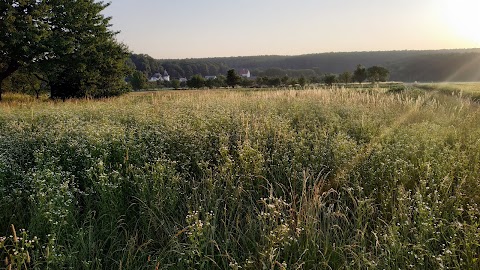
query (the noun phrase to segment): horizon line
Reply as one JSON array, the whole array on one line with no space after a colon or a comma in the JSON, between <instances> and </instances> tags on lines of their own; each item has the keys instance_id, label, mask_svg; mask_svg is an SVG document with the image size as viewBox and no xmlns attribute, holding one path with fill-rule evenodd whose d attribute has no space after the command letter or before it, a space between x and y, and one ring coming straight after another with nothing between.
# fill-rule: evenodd
<instances>
[{"instance_id":1,"label":"horizon line","mask_svg":"<svg viewBox=\"0 0 480 270\"><path fill-rule=\"evenodd\" d=\"M151 57L156 60L179 60L212 59L229 58L266 57L290 57L312 55L325 54L358 53L384 52L413 52L444 51L448 51L471 50L480 50L480 47L471 47L469 48L460 48L438 49L395 49L383 50L361 51L338 51L320 52L316 52L301 54L265 54L253 55L221 56L196 57L176 58L156 58L146 53L141 53L131 52L131 54L142 55L146 55Z\"/></svg>"}]
</instances>

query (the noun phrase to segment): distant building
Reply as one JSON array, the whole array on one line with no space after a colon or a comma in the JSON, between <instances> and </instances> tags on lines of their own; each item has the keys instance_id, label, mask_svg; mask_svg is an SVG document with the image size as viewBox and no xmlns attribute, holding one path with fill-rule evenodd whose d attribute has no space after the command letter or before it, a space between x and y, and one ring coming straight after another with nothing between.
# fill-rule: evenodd
<instances>
[{"instance_id":1,"label":"distant building","mask_svg":"<svg viewBox=\"0 0 480 270\"><path fill-rule=\"evenodd\" d=\"M149 80L149 82L163 81L163 79L160 73L155 73Z\"/></svg>"},{"instance_id":2,"label":"distant building","mask_svg":"<svg viewBox=\"0 0 480 270\"><path fill-rule=\"evenodd\" d=\"M170 81L170 77L167 71L165 70L163 75L160 73L155 73L149 80L149 82L166 81Z\"/></svg>"},{"instance_id":3,"label":"distant building","mask_svg":"<svg viewBox=\"0 0 480 270\"><path fill-rule=\"evenodd\" d=\"M170 77L167 71L165 69L163 76L163 80L169 82L170 81Z\"/></svg>"},{"instance_id":4,"label":"distant building","mask_svg":"<svg viewBox=\"0 0 480 270\"><path fill-rule=\"evenodd\" d=\"M205 80L212 80L217 79L217 76L205 76Z\"/></svg>"},{"instance_id":5,"label":"distant building","mask_svg":"<svg viewBox=\"0 0 480 270\"><path fill-rule=\"evenodd\" d=\"M247 78L250 78L251 76L250 71L247 69L239 69L237 73L239 74L239 76Z\"/></svg>"},{"instance_id":6,"label":"distant building","mask_svg":"<svg viewBox=\"0 0 480 270\"><path fill-rule=\"evenodd\" d=\"M187 78L183 77L181 78L179 78L180 83L185 83L189 80Z\"/></svg>"}]
</instances>

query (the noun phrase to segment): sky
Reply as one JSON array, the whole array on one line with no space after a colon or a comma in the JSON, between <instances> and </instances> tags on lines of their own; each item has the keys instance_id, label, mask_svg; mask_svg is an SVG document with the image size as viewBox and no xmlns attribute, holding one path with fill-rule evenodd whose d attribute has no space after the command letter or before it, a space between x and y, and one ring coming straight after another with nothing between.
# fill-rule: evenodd
<instances>
[{"instance_id":1,"label":"sky","mask_svg":"<svg viewBox=\"0 0 480 270\"><path fill-rule=\"evenodd\" d=\"M470 48L480 48L480 0L298 0L294 1L278 0L111 0L111 5L105 9L104 14L112 17L112 29L120 32L117 36L118 41L125 43L133 53L144 53L158 59L172 59L264 55L293 55L328 52L406 50Z\"/></svg>"}]
</instances>

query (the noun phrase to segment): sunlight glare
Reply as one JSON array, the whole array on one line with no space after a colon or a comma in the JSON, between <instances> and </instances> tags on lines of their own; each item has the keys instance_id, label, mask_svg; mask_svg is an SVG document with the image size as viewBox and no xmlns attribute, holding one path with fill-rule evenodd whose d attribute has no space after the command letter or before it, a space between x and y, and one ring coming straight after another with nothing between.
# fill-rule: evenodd
<instances>
[{"instance_id":1,"label":"sunlight glare","mask_svg":"<svg viewBox=\"0 0 480 270\"><path fill-rule=\"evenodd\" d=\"M444 21L446 25L454 34L460 38L476 43L476 45L480 45L480 18L479 14L480 10L480 0L443 0L442 10L443 16Z\"/></svg>"}]
</instances>

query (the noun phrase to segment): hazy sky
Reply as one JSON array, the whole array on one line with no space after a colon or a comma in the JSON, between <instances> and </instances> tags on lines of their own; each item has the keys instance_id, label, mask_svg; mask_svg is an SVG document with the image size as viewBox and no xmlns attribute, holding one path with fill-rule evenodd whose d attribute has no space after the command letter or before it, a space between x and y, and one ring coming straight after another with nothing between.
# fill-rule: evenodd
<instances>
[{"instance_id":1,"label":"hazy sky","mask_svg":"<svg viewBox=\"0 0 480 270\"><path fill-rule=\"evenodd\" d=\"M134 53L146 53L155 58L186 58L259 55L291 55L311 53L349 51L460 48L480 47L480 18L477 14L480 10L480 0L330 0L326 1L316 0L235 0L111 0L111 5L103 12L108 16L112 16L113 29L122 31L117 37L119 41L124 42Z\"/></svg>"}]
</instances>

